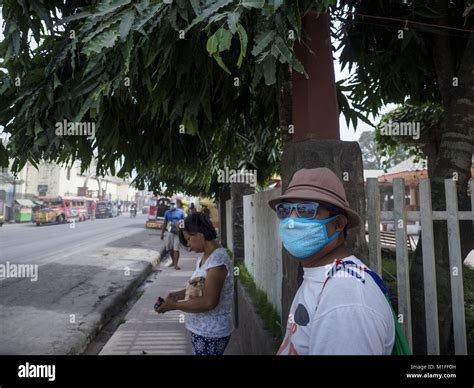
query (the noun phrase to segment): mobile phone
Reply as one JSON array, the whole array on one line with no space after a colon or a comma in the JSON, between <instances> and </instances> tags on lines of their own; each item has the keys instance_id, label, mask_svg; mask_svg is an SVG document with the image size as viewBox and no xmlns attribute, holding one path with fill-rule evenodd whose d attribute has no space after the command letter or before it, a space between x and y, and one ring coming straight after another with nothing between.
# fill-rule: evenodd
<instances>
[{"instance_id":1,"label":"mobile phone","mask_svg":"<svg viewBox=\"0 0 474 388\"><path fill-rule=\"evenodd\" d=\"M157 311L158 309L165 301L162 297L158 297L158 298L154 306L154 310Z\"/></svg>"}]
</instances>

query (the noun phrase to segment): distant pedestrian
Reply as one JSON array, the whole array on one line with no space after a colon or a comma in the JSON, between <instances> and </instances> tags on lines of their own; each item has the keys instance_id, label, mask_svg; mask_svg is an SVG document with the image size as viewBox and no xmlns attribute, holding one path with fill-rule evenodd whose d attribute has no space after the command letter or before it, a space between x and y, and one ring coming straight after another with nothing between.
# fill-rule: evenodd
<instances>
[{"instance_id":1,"label":"distant pedestrian","mask_svg":"<svg viewBox=\"0 0 474 388\"><path fill-rule=\"evenodd\" d=\"M179 207L178 209L176 202L170 202L170 209L165 211L164 217L164 221L161 234L161 240L165 239L164 238L164 234L165 230L168 230L167 244L166 245L167 251L169 251L172 259L170 266L174 266L175 270L180 270L180 267L178 266L179 254L179 232L180 224L184 221L185 217L185 212Z\"/></svg>"},{"instance_id":2,"label":"distant pedestrian","mask_svg":"<svg viewBox=\"0 0 474 388\"><path fill-rule=\"evenodd\" d=\"M206 206L208 205L202 205L202 210L201 210L202 212L207 218L211 219L210 211L208 207Z\"/></svg>"},{"instance_id":3,"label":"distant pedestrian","mask_svg":"<svg viewBox=\"0 0 474 388\"><path fill-rule=\"evenodd\" d=\"M197 210L193 202L190 205L189 209L188 210L188 215L192 215L192 214L196 213Z\"/></svg>"},{"instance_id":4,"label":"distant pedestrian","mask_svg":"<svg viewBox=\"0 0 474 388\"><path fill-rule=\"evenodd\" d=\"M204 198L200 200L201 210L202 214L203 212L212 222L212 219L210 209L213 205L212 201L208 198Z\"/></svg>"},{"instance_id":5,"label":"distant pedestrian","mask_svg":"<svg viewBox=\"0 0 474 388\"><path fill-rule=\"evenodd\" d=\"M92 201L91 206L91 220L95 220L96 216L96 206L97 206L95 201Z\"/></svg>"},{"instance_id":6,"label":"distant pedestrian","mask_svg":"<svg viewBox=\"0 0 474 388\"><path fill-rule=\"evenodd\" d=\"M222 355L229 342L233 327L232 311L233 295L233 273L231 260L226 250L217 241L216 231L208 218L202 213L196 213L187 217L179 236L182 243L188 246L194 251L200 253L197 258L195 270L186 289L170 293L157 311L161 313L174 310L179 310L187 313L185 319L186 328L190 331L193 351L193 355Z\"/></svg>"}]
</instances>

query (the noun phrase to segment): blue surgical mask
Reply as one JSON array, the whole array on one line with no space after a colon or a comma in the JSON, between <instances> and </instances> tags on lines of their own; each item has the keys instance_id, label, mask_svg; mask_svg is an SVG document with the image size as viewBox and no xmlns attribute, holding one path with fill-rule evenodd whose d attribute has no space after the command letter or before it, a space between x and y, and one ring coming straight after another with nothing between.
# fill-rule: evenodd
<instances>
[{"instance_id":1,"label":"blue surgical mask","mask_svg":"<svg viewBox=\"0 0 474 388\"><path fill-rule=\"evenodd\" d=\"M279 234L284 246L290 254L299 259L305 259L317 253L329 243L339 236L340 231L337 231L329 238L327 234L326 224L336 218L338 216L334 216L323 220L299 218L287 218L280 220Z\"/></svg>"}]
</instances>

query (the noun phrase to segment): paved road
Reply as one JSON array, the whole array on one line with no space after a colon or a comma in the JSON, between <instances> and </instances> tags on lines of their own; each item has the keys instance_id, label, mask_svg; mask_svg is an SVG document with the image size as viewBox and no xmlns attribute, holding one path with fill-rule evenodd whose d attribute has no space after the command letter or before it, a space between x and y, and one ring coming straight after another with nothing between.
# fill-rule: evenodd
<instances>
[{"instance_id":1,"label":"paved road","mask_svg":"<svg viewBox=\"0 0 474 388\"><path fill-rule=\"evenodd\" d=\"M73 229L70 224L38 226L33 224L5 225L0 229L0 265L24 264L37 265L38 277L36 282L31 278L15 278L8 276L0 280L0 354L76 354L81 352L90 340L128 294L147 274L151 263L156 263L162 244L158 237L158 231L144 229L145 215L138 215L135 220L125 215L114 218L76 223Z\"/></svg>"},{"instance_id":2,"label":"paved road","mask_svg":"<svg viewBox=\"0 0 474 388\"><path fill-rule=\"evenodd\" d=\"M130 219L126 214L119 217L82 222L77 222L73 224L56 224L37 226L33 223L6 225L0 228L0 262L29 263L41 264L58 260L62 260L68 255L74 254L83 250L90 250L104 245L119 238L136 232L144 228L145 216L140 214L134 219Z\"/></svg>"}]
</instances>

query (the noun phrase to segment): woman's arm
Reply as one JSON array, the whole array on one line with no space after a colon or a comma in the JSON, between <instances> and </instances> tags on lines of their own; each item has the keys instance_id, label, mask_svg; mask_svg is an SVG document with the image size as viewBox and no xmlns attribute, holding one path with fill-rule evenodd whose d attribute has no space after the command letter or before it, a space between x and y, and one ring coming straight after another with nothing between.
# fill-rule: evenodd
<instances>
[{"instance_id":1,"label":"woman's arm","mask_svg":"<svg viewBox=\"0 0 474 388\"><path fill-rule=\"evenodd\" d=\"M214 267L208 270L204 286L203 295L200 297L196 297L186 301L176 302L173 297L168 297L158 310L158 313L162 313L174 310L180 310L184 312L197 313L209 311L215 308L219 304L220 296L227 274L227 268L223 265L222 266Z\"/></svg>"},{"instance_id":2,"label":"woman's arm","mask_svg":"<svg viewBox=\"0 0 474 388\"><path fill-rule=\"evenodd\" d=\"M182 289L182 290L171 292L168 294L167 298L172 297L176 299L176 301L182 300L186 298L185 297L186 289Z\"/></svg>"}]
</instances>

